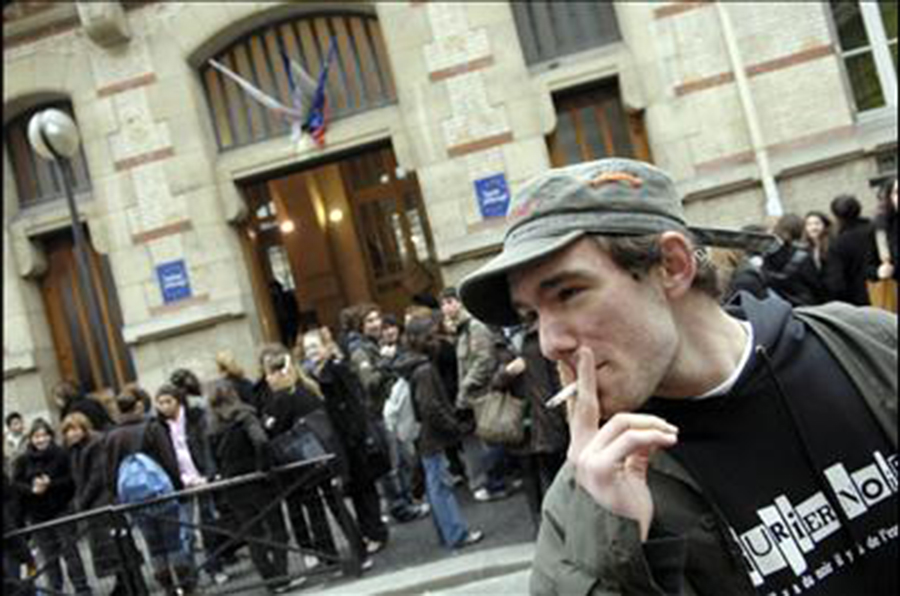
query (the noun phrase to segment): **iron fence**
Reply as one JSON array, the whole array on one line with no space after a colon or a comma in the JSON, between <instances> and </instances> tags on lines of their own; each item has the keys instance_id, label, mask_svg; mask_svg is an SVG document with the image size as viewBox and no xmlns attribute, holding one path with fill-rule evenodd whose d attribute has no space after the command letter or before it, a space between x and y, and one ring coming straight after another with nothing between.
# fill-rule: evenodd
<instances>
[{"instance_id":1,"label":"iron fence","mask_svg":"<svg viewBox=\"0 0 900 596\"><path fill-rule=\"evenodd\" d=\"M3 593L13 595L77 595L146 596L153 594L252 594L294 587L299 581L314 582L318 578L360 575L363 549L361 536L345 501L342 484L334 466L334 456L330 455L261 472L221 480L141 503L106 506L6 533L3 538L4 570ZM27 545L24 556L9 564L17 543ZM16 565L21 573L9 573Z\"/></svg>"}]
</instances>

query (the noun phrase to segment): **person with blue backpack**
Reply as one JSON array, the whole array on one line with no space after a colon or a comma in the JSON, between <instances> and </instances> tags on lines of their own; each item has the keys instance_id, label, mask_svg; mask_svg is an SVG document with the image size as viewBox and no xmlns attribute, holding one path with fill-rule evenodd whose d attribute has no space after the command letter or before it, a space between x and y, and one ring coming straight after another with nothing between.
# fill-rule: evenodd
<instances>
[{"instance_id":1,"label":"person with blue backpack","mask_svg":"<svg viewBox=\"0 0 900 596\"><path fill-rule=\"evenodd\" d=\"M106 439L107 463L107 479L119 504L131 504L163 497L183 488L176 456L166 431L157 418L145 418L143 405L149 398L146 392L135 384L128 384L115 399L120 413L119 425L108 432ZM190 551L182 547L179 524L181 505L174 499L133 511L133 518L143 534L148 546L154 577L167 594L182 596L194 593L196 586L196 575Z\"/></svg>"}]
</instances>

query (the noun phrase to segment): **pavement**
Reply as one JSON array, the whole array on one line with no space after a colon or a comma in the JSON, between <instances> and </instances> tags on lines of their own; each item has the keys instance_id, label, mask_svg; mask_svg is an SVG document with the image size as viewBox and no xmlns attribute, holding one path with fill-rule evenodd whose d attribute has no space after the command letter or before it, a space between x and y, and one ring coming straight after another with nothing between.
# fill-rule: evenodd
<instances>
[{"instance_id":1,"label":"pavement","mask_svg":"<svg viewBox=\"0 0 900 596\"><path fill-rule=\"evenodd\" d=\"M341 584L332 587L320 586L314 589L300 590L295 594L315 594L321 596L377 596L402 596L423 595L442 596L520 594L527 594L529 571L534 550L533 544L529 543L455 555L449 555L442 560Z\"/></svg>"},{"instance_id":2,"label":"pavement","mask_svg":"<svg viewBox=\"0 0 900 596\"><path fill-rule=\"evenodd\" d=\"M374 556L374 567L359 579L331 578L323 583L316 582L292 593L329 596L348 595L410 596L426 594L436 596L527 594L528 575L534 550L535 527L532 521L524 494L519 491L506 499L484 503L475 501L468 490L458 486L455 492L462 512L471 529L482 529L486 536L480 543L460 550L451 550L439 545L435 525L430 517L404 524L390 524L391 537L386 548Z\"/></svg>"}]
</instances>

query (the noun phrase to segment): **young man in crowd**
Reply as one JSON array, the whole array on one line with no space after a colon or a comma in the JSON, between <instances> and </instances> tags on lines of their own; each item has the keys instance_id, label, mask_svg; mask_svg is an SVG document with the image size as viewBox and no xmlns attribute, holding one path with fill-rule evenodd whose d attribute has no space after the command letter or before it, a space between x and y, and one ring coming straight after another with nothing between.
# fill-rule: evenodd
<instances>
[{"instance_id":1,"label":"young man in crowd","mask_svg":"<svg viewBox=\"0 0 900 596\"><path fill-rule=\"evenodd\" d=\"M746 247L765 242L766 236L687 227L674 183L667 174L647 164L624 159L607 159L548 171L525 185L517 195L502 253L463 281L460 294L467 309L486 322L507 326L521 320L538 328L543 354L561 364L564 384L576 383L577 392L569 401L571 439L567 463L547 494L531 580L533 594L685 594L697 595L806 594L897 594L897 320L889 313L837 303L796 309L777 297L759 300L742 293L724 310L717 301L715 273L702 246Z\"/></svg>"}]
</instances>

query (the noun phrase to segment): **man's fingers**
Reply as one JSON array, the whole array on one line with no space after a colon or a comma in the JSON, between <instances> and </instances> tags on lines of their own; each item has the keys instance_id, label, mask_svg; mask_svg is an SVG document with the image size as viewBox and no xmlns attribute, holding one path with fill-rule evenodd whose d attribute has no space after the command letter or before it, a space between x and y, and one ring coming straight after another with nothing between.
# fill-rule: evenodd
<instances>
[{"instance_id":1,"label":"man's fingers","mask_svg":"<svg viewBox=\"0 0 900 596\"><path fill-rule=\"evenodd\" d=\"M597 432L600 419L600 408L596 392L596 383L593 354L588 348L582 347L578 351L578 392L570 411L570 432L571 436L570 449L570 457L575 461L583 448L591 441Z\"/></svg>"},{"instance_id":2,"label":"man's fingers","mask_svg":"<svg viewBox=\"0 0 900 596\"><path fill-rule=\"evenodd\" d=\"M677 433L678 431L677 427L669 423L660 417L648 414L628 413L620 413L615 415L602 426L598 434L599 447L601 448L614 440L620 435L625 432L632 429L637 430L658 430L662 432Z\"/></svg>"},{"instance_id":3,"label":"man's fingers","mask_svg":"<svg viewBox=\"0 0 900 596\"><path fill-rule=\"evenodd\" d=\"M672 447L677 441L677 433L655 429L630 429L616 437L613 441L603 447L598 437L581 454L580 463L595 470L602 469L608 473L612 473L620 468L631 455L645 455L656 449Z\"/></svg>"}]
</instances>

